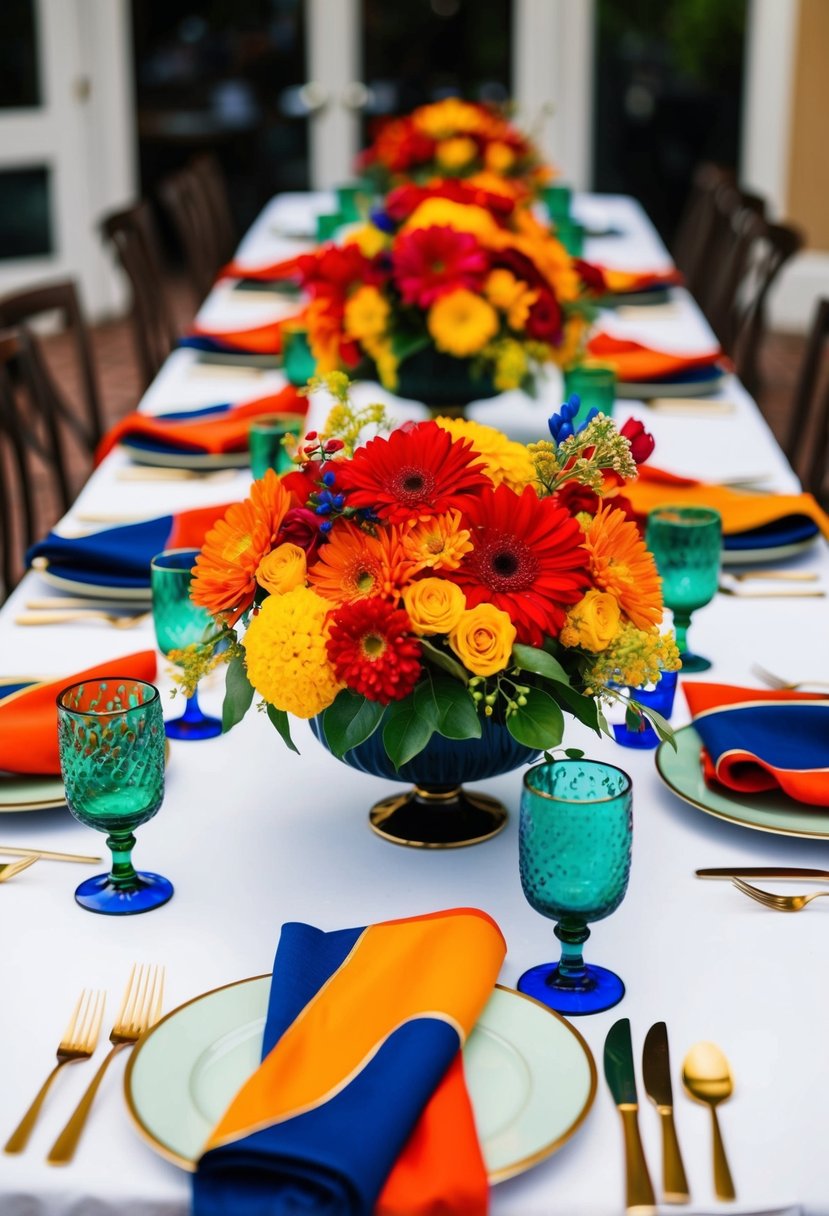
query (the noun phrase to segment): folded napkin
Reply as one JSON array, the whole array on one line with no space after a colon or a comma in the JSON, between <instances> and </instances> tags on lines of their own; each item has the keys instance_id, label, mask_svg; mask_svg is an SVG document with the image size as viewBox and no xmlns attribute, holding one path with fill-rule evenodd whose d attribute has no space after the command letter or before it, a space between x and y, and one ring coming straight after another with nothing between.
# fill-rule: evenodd
<instances>
[{"instance_id":1,"label":"folded napkin","mask_svg":"<svg viewBox=\"0 0 829 1216\"><path fill-rule=\"evenodd\" d=\"M654 508L667 505L686 506L706 506L716 509L722 517L726 548L744 547L728 541L762 528L769 529L775 524L779 527L768 532L768 544L785 543L780 533L781 524L795 528L810 521L829 539L829 518L811 494L768 494L745 492L728 487L680 477L649 465L640 465L636 481L626 484L625 493L637 514L645 515Z\"/></svg>"},{"instance_id":2,"label":"folded napkin","mask_svg":"<svg viewBox=\"0 0 829 1216\"><path fill-rule=\"evenodd\" d=\"M675 268L653 271L626 271L596 265L592 268L600 273L604 282L605 289L609 294L616 295L636 294L650 289L666 287L683 284L683 275Z\"/></svg>"},{"instance_id":3,"label":"folded napkin","mask_svg":"<svg viewBox=\"0 0 829 1216\"><path fill-rule=\"evenodd\" d=\"M52 532L29 549L26 555L28 566L36 565L38 558L46 560L50 572L72 580L117 588L148 589L150 585L150 564L153 557L164 549L187 548L201 548L206 533L231 504L225 503L102 530L85 536L68 538Z\"/></svg>"},{"instance_id":4,"label":"folded napkin","mask_svg":"<svg viewBox=\"0 0 829 1216\"><path fill-rule=\"evenodd\" d=\"M761 690L688 681L683 687L696 730L703 742L703 771L707 784L719 784L737 792L750 794L779 788L793 799L814 806L829 806L829 700L818 694L773 690Z\"/></svg>"},{"instance_id":5,"label":"folded napkin","mask_svg":"<svg viewBox=\"0 0 829 1216\"><path fill-rule=\"evenodd\" d=\"M282 329L287 325L295 325L302 306L297 304L297 315L286 316L274 321L241 330L218 330L194 323L189 334L179 340L179 346L198 350L222 353L238 353L272 355L277 355L281 352L282 338Z\"/></svg>"},{"instance_id":6,"label":"folded napkin","mask_svg":"<svg viewBox=\"0 0 829 1216\"><path fill-rule=\"evenodd\" d=\"M299 256L294 257L252 267L247 264L235 260L222 267L219 273L219 279L229 278L248 279L253 279L266 282L297 279L299 270Z\"/></svg>"},{"instance_id":7,"label":"folded napkin","mask_svg":"<svg viewBox=\"0 0 829 1216\"><path fill-rule=\"evenodd\" d=\"M701 355L678 354L653 349L632 340L615 338L601 331L588 341L587 352L590 358L612 366L619 380L625 382L642 382L661 381L688 375L699 369L711 368L723 361L724 357L722 351L717 349Z\"/></svg>"},{"instance_id":8,"label":"folded napkin","mask_svg":"<svg viewBox=\"0 0 829 1216\"><path fill-rule=\"evenodd\" d=\"M22 774L52 775L60 773L58 742L56 697L60 691L71 684L112 675L152 682L156 675L156 657L153 650L135 653L50 681L23 681L17 684L7 683L0 684L0 771Z\"/></svg>"},{"instance_id":9,"label":"folded napkin","mask_svg":"<svg viewBox=\"0 0 829 1216\"><path fill-rule=\"evenodd\" d=\"M486 1176L463 1078L460 1048L491 994L506 949L502 934L487 913L464 908L329 933L298 923L284 925L276 955L260 1067L239 1091L208 1141L193 1181L193 1216L284 1216L305 1211L321 1216L427 1216L484 1216L487 1208Z\"/></svg>"},{"instance_id":10,"label":"folded napkin","mask_svg":"<svg viewBox=\"0 0 829 1216\"><path fill-rule=\"evenodd\" d=\"M225 404L199 410L152 417L136 411L126 416L103 437L96 454L96 462L100 462L117 444L124 441L157 444L186 452L218 454L245 450L247 445L250 423L257 416L276 413L306 414L307 398L301 395L290 384L280 391L239 405Z\"/></svg>"}]
</instances>

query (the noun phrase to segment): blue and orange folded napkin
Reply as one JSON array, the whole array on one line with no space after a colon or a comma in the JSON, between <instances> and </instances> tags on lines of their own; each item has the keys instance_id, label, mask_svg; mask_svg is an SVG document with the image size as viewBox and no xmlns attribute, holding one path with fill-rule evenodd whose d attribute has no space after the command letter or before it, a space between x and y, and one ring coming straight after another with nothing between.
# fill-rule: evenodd
<instances>
[{"instance_id":1,"label":"blue and orange folded napkin","mask_svg":"<svg viewBox=\"0 0 829 1216\"><path fill-rule=\"evenodd\" d=\"M62 578L99 587L143 591L150 588L150 563L155 555L166 549L201 548L207 532L232 504L223 503L102 530L80 537L64 537L52 531L29 549L26 556L29 567L45 562L49 572Z\"/></svg>"},{"instance_id":2,"label":"blue and orange folded napkin","mask_svg":"<svg viewBox=\"0 0 829 1216\"><path fill-rule=\"evenodd\" d=\"M821 695L792 691L760 690L702 682L685 682L683 687L696 730L703 742L702 757L703 773L707 783L745 794L752 794L779 789L798 802L817 807L829 807L829 700Z\"/></svg>"},{"instance_id":3,"label":"blue and orange folded napkin","mask_svg":"<svg viewBox=\"0 0 829 1216\"><path fill-rule=\"evenodd\" d=\"M464 1080L461 1048L490 996L507 948L499 929L488 915L476 909L463 908L328 933L299 922L284 925L276 954L260 1066L236 1095L206 1144L193 1181L193 1216L283 1216L303 1212L324 1216L483 1216L487 1210L487 1179Z\"/></svg>"},{"instance_id":4,"label":"blue and orange folded napkin","mask_svg":"<svg viewBox=\"0 0 829 1216\"><path fill-rule=\"evenodd\" d=\"M289 384L280 391L239 404L221 404L192 411L153 416L136 411L127 415L106 434L97 451L95 461L99 463L118 444L125 441L137 446L143 446L187 453L218 454L246 450L251 421L262 415L284 413L304 416L307 411L307 399Z\"/></svg>"},{"instance_id":5,"label":"blue and orange folded napkin","mask_svg":"<svg viewBox=\"0 0 829 1216\"><path fill-rule=\"evenodd\" d=\"M282 350L282 330L287 326L295 326L301 309L298 305L297 314L282 317L277 320L239 330L229 329L217 329L197 323L193 325L189 333L180 339L179 346L209 352L233 354L252 354L277 356Z\"/></svg>"},{"instance_id":6,"label":"blue and orange folded napkin","mask_svg":"<svg viewBox=\"0 0 829 1216\"><path fill-rule=\"evenodd\" d=\"M613 367L619 381L630 383L656 383L721 373L725 364L725 357L719 348L697 355L673 353L651 348L633 340L616 338L604 332L598 332L587 342L587 353L591 359Z\"/></svg>"},{"instance_id":7,"label":"blue and orange folded napkin","mask_svg":"<svg viewBox=\"0 0 829 1216\"><path fill-rule=\"evenodd\" d=\"M0 771L19 774L56 775L60 773L56 697L61 690L71 684L113 675L151 682L155 680L157 664L154 651L148 650L131 654L57 679L45 680L4 680L0 686Z\"/></svg>"}]
</instances>

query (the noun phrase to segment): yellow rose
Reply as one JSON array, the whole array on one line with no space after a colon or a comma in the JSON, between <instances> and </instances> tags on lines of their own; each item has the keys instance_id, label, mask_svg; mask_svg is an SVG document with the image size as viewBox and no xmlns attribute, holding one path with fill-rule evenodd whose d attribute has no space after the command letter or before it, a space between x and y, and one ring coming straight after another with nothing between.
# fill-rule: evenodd
<instances>
[{"instance_id":1,"label":"yellow rose","mask_svg":"<svg viewBox=\"0 0 829 1216\"><path fill-rule=\"evenodd\" d=\"M456 170L462 168L474 160L477 155L478 149L474 140L464 137L456 137L439 142L436 148L436 158L439 165L446 170Z\"/></svg>"},{"instance_id":2,"label":"yellow rose","mask_svg":"<svg viewBox=\"0 0 829 1216\"><path fill-rule=\"evenodd\" d=\"M390 307L388 302L375 286L363 285L346 302L344 313L345 328L349 336L358 340L376 338L384 332L389 315Z\"/></svg>"},{"instance_id":3,"label":"yellow rose","mask_svg":"<svg viewBox=\"0 0 829 1216\"><path fill-rule=\"evenodd\" d=\"M566 624L559 638L565 646L580 646L595 653L605 650L618 634L621 627L619 603L612 594L593 589L587 592L583 598L568 612Z\"/></svg>"},{"instance_id":4,"label":"yellow rose","mask_svg":"<svg viewBox=\"0 0 829 1216\"><path fill-rule=\"evenodd\" d=\"M457 585L445 579L429 577L411 584L403 592L404 604L415 633L425 636L449 633L458 623L466 607L465 595Z\"/></svg>"},{"instance_id":5,"label":"yellow rose","mask_svg":"<svg viewBox=\"0 0 829 1216\"><path fill-rule=\"evenodd\" d=\"M283 543L264 557L257 568L256 574L257 582L271 594L281 595L298 587L304 586L306 578L306 555L303 549L293 543Z\"/></svg>"},{"instance_id":6,"label":"yellow rose","mask_svg":"<svg viewBox=\"0 0 829 1216\"><path fill-rule=\"evenodd\" d=\"M515 162L515 153L506 143L495 141L487 146L485 154L485 162L487 170L497 173L504 173L510 170Z\"/></svg>"},{"instance_id":7,"label":"yellow rose","mask_svg":"<svg viewBox=\"0 0 829 1216\"><path fill-rule=\"evenodd\" d=\"M467 669L476 675L488 676L503 670L508 664L516 634L516 630L507 613L488 603L483 603L473 609L465 611L449 637L450 646Z\"/></svg>"}]
</instances>

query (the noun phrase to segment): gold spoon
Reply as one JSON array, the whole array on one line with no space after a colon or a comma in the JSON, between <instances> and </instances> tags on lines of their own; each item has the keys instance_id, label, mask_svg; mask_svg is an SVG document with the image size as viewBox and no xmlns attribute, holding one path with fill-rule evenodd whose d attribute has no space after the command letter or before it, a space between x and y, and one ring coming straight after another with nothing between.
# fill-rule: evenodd
<instances>
[{"instance_id":1,"label":"gold spoon","mask_svg":"<svg viewBox=\"0 0 829 1216\"><path fill-rule=\"evenodd\" d=\"M716 1195L719 1199L728 1200L737 1199L721 1135L716 1110L718 1104L728 1099L733 1094L733 1082L727 1059L719 1047L711 1042L701 1042L694 1045L687 1054L683 1065L682 1076L684 1087L691 1097L703 1104L710 1106L712 1117L714 1177Z\"/></svg>"}]
</instances>

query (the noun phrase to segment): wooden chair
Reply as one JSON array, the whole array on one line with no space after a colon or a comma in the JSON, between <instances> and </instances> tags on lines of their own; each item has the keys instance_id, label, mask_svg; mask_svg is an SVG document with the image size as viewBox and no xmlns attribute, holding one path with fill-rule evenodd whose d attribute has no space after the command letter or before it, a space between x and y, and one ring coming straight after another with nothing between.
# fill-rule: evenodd
<instances>
[{"instance_id":1,"label":"wooden chair","mask_svg":"<svg viewBox=\"0 0 829 1216\"><path fill-rule=\"evenodd\" d=\"M688 200L678 225L672 248L675 263L682 272L689 290L696 295L696 289L703 271L704 259L717 217L715 202L716 192L720 187L735 185L733 171L723 168L712 163L703 163L695 171Z\"/></svg>"},{"instance_id":2,"label":"wooden chair","mask_svg":"<svg viewBox=\"0 0 829 1216\"><path fill-rule=\"evenodd\" d=\"M109 215L102 220L100 227L105 238L112 243L132 288L132 316L137 352L145 388L151 383L178 340L178 333L167 295L161 255L153 217L149 204L143 201L132 207Z\"/></svg>"},{"instance_id":3,"label":"wooden chair","mask_svg":"<svg viewBox=\"0 0 829 1216\"><path fill-rule=\"evenodd\" d=\"M35 463L32 459L33 453L39 453L48 469L53 465L48 448L44 452L39 438L35 437L32 415L21 401L22 393L18 382L21 365L29 372L26 353L26 340L16 331L0 332L0 603L12 591L25 569L24 551L38 538L38 523L35 507L36 500L43 502L38 492Z\"/></svg>"},{"instance_id":4,"label":"wooden chair","mask_svg":"<svg viewBox=\"0 0 829 1216\"><path fill-rule=\"evenodd\" d=\"M0 297L0 328L12 328L29 322L44 315L57 312L72 347L79 376L82 404L81 413L69 402L46 370L48 364L41 359L57 409L63 421L77 436L89 454L93 454L103 434L103 419L98 384L95 372L90 333L82 313L78 293L74 282L67 279Z\"/></svg>"},{"instance_id":5,"label":"wooden chair","mask_svg":"<svg viewBox=\"0 0 829 1216\"><path fill-rule=\"evenodd\" d=\"M206 191L200 177L194 169L187 167L166 176L158 186L158 195L172 223L184 253L188 276L197 301L201 302L209 291L223 262L220 240Z\"/></svg>"},{"instance_id":6,"label":"wooden chair","mask_svg":"<svg viewBox=\"0 0 829 1216\"><path fill-rule=\"evenodd\" d=\"M759 354L767 327L767 306L769 294L783 267L804 246L804 235L796 228L782 224L770 224L760 221L760 227L751 226L756 234L750 244L742 280L734 295L730 316L727 321L724 342L725 348L734 359L736 372L747 388L756 398L759 394L761 379L759 365Z\"/></svg>"},{"instance_id":7,"label":"wooden chair","mask_svg":"<svg viewBox=\"0 0 829 1216\"><path fill-rule=\"evenodd\" d=\"M826 366L826 352L829 345L829 298L821 298L818 303L803 358L793 400L789 427L784 446L784 451L806 490L814 495L829 509L829 493L826 486L827 473L829 469L829 370Z\"/></svg>"},{"instance_id":8,"label":"wooden chair","mask_svg":"<svg viewBox=\"0 0 829 1216\"><path fill-rule=\"evenodd\" d=\"M190 162L190 168L200 185L212 222L214 243L218 259L218 267L232 259L238 242L225 176L218 158L214 154L206 153L195 157Z\"/></svg>"}]
</instances>

